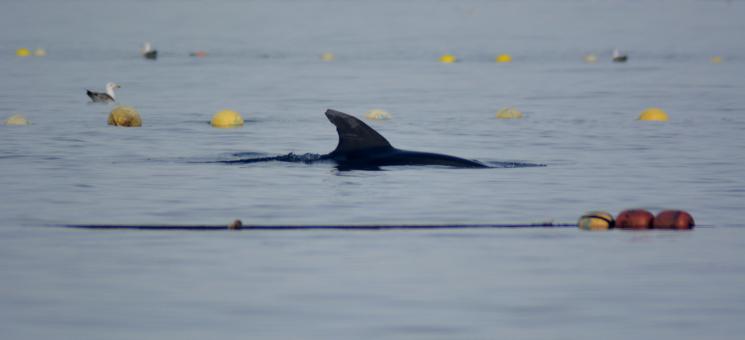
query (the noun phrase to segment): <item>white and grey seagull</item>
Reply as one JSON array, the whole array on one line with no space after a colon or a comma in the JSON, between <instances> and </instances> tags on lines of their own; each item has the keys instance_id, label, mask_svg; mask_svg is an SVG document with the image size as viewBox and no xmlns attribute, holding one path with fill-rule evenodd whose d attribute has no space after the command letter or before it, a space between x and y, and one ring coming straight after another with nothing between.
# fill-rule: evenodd
<instances>
[{"instance_id":1,"label":"white and grey seagull","mask_svg":"<svg viewBox=\"0 0 745 340\"><path fill-rule=\"evenodd\" d=\"M618 49L614 49L613 52L612 57L612 61L615 62L622 63L627 61L628 59L628 55L626 54L622 54Z\"/></svg>"},{"instance_id":2,"label":"white and grey seagull","mask_svg":"<svg viewBox=\"0 0 745 340\"><path fill-rule=\"evenodd\" d=\"M106 92L95 92L90 90L86 90L87 95L90 97L92 102L97 103L105 103L114 102L116 99L115 95L114 90L120 88L120 85L112 82L106 84Z\"/></svg>"},{"instance_id":3,"label":"white and grey seagull","mask_svg":"<svg viewBox=\"0 0 745 340\"><path fill-rule=\"evenodd\" d=\"M144 58L149 59L153 59L151 60L157 59L158 52L152 46L150 42L145 42L143 47L141 50L141 52Z\"/></svg>"}]
</instances>

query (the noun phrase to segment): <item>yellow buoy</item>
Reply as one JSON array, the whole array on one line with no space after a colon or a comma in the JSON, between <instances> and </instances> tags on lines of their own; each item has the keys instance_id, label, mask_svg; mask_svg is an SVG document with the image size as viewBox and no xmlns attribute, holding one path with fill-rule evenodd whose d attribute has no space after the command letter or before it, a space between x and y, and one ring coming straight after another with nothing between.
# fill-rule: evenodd
<instances>
[{"instance_id":1,"label":"yellow buoy","mask_svg":"<svg viewBox=\"0 0 745 340\"><path fill-rule=\"evenodd\" d=\"M42 48L38 48L33 51L33 55L37 57L43 57L47 55L47 52Z\"/></svg>"},{"instance_id":2,"label":"yellow buoy","mask_svg":"<svg viewBox=\"0 0 745 340\"><path fill-rule=\"evenodd\" d=\"M666 112L661 109L652 107L645 110L639 115L639 120L648 121L668 121L668 116Z\"/></svg>"},{"instance_id":3,"label":"yellow buoy","mask_svg":"<svg viewBox=\"0 0 745 340\"><path fill-rule=\"evenodd\" d=\"M18 48L20 49L16 50L16 55L20 57L26 57L31 55L31 51L29 49L25 48Z\"/></svg>"},{"instance_id":4,"label":"yellow buoy","mask_svg":"<svg viewBox=\"0 0 745 340\"><path fill-rule=\"evenodd\" d=\"M25 117L19 114L16 114L6 119L3 123L4 125L13 126L29 125L30 123Z\"/></svg>"},{"instance_id":5,"label":"yellow buoy","mask_svg":"<svg viewBox=\"0 0 745 340\"><path fill-rule=\"evenodd\" d=\"M516 109L511 107L509 108L504 108L496 112L496 118L501 119L520 119L523 117L523 113Z\"/></svg>"},{"instance_id":6,"label":"yellow buoy","mask_svg":"<svg viewBox=\"0 0 745 340\"><path fill-rule=\"evenodd\" d=\"M321 56L321 60L323 61L330 62L335 60L335 56L333 53L329 52L324 52Z\"/></svg>"},{"instance_id":7,"label":"yellow buoy","mask_svg":"<svg viewBox=\"0 0 745 340\"><path fill-rule=\"evenodd\" d=\"M457 61L457 59L454 55L450 54L446 54L441 56L440 55L439 62L444 63L453 63Z\"/></svg>"},{"instance_id":8,"label":"yellow buoy","mask_svg":"<svg viewBox=\"0 0 745 340\"><path fill-rule=\"evenodd\" d=\"M365 117L368 119L373 120L386 120L391 118L391 114L388 112L381 109L373 109L365 113Z\"/></svg>"},{"instance_id":9,"label":"yellow buoy","mask_svg":"<svg viewBox=\"0 0 745 340\"><path fill-rule=\"evenodd\" d=\"M607 212L603 211L592 211L584 214L578 221L578 228L584 230L607 230L613 228L615 223L614 220L613 215Z\"/></svg>"},{"instance_id":10,"label":"yellow buoy","mask_svg":"<svg viewBox=\"0 0 745 340\"><path fill-rule=\"evenodd\" d=\"M139 127L142 125L142 121L140 115L135 108L128 106L116 106L111 112L108 118L108 124L111 125L125 127Z\"/></svg>"},{"instance_id":11,"label":"yellow buoy","mask_svg":"<svg viewBox=\"0 0 745 340\"><path fill-rule=\"evenodd\" d=\"M244 125L244 121L240 114L234 111L230 110L223 110L216 113L211 120L211 126L219 128L228 128L239 127Z\"/></svg>"},{"instance_id":12,"label":"yellow buoy","mask_svg":"<svg viewBox=\"0 0 745 340\"><path fill-rule=\"evenodd\" d=\"M583 59L586 63L595 63L598 61L598 57L595 54L591 53L586 55L585 55Z\"/></svg>"},{"instance_id":13,"label":"yellow buoy","mask_svg":"<svg viewBox=\"0 0 745 340\"><path fill-rule=\"evenodd\" d=\"M714 56L709 60L713 63L718 64L723 62L723 58L720 56Z\"/></svg>"},{"instance_id":14,"label":"yellow buoy","mask_svg":"<svg viewBox=\"0 0 745 340\"><path fill-rule=\"evenodd\" d=\"M512 57L508 54L501 54L496 57L496 62L499 63L508 63L512 61Z\"/></svg>"}]
</instances>

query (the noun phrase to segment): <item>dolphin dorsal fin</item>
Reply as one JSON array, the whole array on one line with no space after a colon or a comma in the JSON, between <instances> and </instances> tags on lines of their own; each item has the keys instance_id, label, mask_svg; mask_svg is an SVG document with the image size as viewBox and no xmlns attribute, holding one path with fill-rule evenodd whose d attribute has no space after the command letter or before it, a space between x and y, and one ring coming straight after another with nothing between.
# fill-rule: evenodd
<instances>
[{"instance_id":1,"label":"dolphin dorsal fin","mask_svg":"<svg viewBox=\"0 0 745 340\"><path fill-rule=\"evenodd\" d=\"M336 148L332 153L351 153L362 150L392 148L391 144L382 136L373 129L360 120L350 115L330 109L328 109L325 113L330 122L336 126L339 137L339 142Z\"/></svg>"}]
</instances>

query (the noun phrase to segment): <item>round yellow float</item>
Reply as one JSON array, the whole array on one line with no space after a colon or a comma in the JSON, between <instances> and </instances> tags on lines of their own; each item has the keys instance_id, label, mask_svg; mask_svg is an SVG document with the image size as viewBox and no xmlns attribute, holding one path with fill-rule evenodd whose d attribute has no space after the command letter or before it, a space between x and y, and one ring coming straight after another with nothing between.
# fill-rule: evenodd
<instances>
[{"instance_id":1,"label":"round yellow float","mask_svg":"<svg viewBox=\"0 0 745 340\"><path fill-rule=\"evenodd\" d=\"M603 211L592 211L583 215L578 221L578 228L584 230L607 230L613 228L615 223L613 215L607 212Z\"/></svg>"},{"instance_id":2,"label":"round yellow float","mask_svg":"<svg viewBox=\"0 0 745 340\"><path fill-rule=\"evenodd\" d=\"M20 57L26 57L31 55L31 51L29 49L25 48L18 48L20 49L16 50L16 55Z\"/></svg>"},{"instance_id":3,"label":"round yellow float","mask_svg":"<svg viewBox=\"0 0 745 340\"><path fill-rule=\"evenodd\" d=\"M516 109L511 107L509 108L504 108L498 111L497 110L496 117L498 119L519 119L523 118L523 113Z\"/></svg>"},{"instance_id":4,"label":"round yellow float","mask_svg":"<svg viewBox=\"0 0 745 340\"><path fill-rule=\"evenodd\" d=\"M712 56L710 60L712 63L719 64L723 62L723 58L720 56Z\"/></svg>"},{"instance_id":5,"label":"round yellow float","mask_svg":"<svg viewBox=\"0 0 745 340\"><path fill-rule=\"evenodd\" d=\"M12 126L16 126L29 125L30 123L25 117L19 114L16 114L6 119L3 123L5 125Z\"/></svg>"},{"instance_id":6,"label":"round yellow float","mask_svg":"<svg viewBox=\"0 0 745 340\"><path fill-rule=\"evenodd\" d=\"M244 121L240 114L232 110L223 110L216 113L211 120L211 126L218 128L228 128L239 127L244 125Z\"/></svg>"},{"instance_id":7,"label":"round yellow float","mask_svg":"<svg viewBox=\"0 0 745 340\"><path fill-rule=\"evenodd\" d=\"M111 125L125 127L141 127L142 121L140 115L135 108L128 106L118 106L113 109L108 117L108 124Z\"/></svg>"},{"instance_id":8,"label":"round yellow float","mask_svg":"<svg viewBox=\"0 0 745 340\"><path fill-rule=\"evenodd\" d=\"M668 116L666 112L658 108L653 107L645 110L639 115L639 120L646 121L668 121Z\"/></svg>"},{"instance_id":9,"label":"round yellow float","mask_svg":"<svg viewBox=\"0 0 745 340\"><path fill-rule=\"evenodd\" d=\"M374 109L365 113L365 117L368 119L373 120L387 120L391 118L391 114L389 112L379 109Z\"/></svg>"},{"instance_id":10,"label":"round yellow float","mask_svg":"<svg viewBox=\"0 0 745 340\"><path fill-rule=\"evenodd\" d=\"M499 63L508 63L512 61L512 59L511 55L507 54L501 54L496 57L496 62Z\"/></svg>"},{"instance_id":11,"label":"round yellow float","mask_svg":"<svg viewBox=\"0 0 745 340\"><path fill-rule=\"evenodd\" d=\"M586 63L595 63L598 61L598 57L595 54L591 53L586 55L585 55L583 59Z\"/></svg>"},{"instance_id":12,"label":"round yellow float","mask_svg":"<svg viewBox=\"0 0 745 340\"><path fill-rule=\"evenodd\" d=\"M444 63L453 63L457 61L457 59L454 55L450 54L446 54L441 56L440 55L439 62Z\"/></svg>"},{"instance_id":13,"label":"round yellow float","mask_svg":"<svg viewBox=\"0 0 745 340\"><path fill-rule=\"evenodd\" d=\"M326 52L321 55L321 60L323 61L330 62L335 60L335 56L333 53L329 52Z\"/></svg>"}]
</instances>

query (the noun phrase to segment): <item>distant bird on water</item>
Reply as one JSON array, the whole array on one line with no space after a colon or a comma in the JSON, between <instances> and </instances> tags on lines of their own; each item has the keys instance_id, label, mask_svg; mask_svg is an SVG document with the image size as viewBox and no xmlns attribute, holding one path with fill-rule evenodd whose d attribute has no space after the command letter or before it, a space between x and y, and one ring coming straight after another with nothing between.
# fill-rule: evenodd
<instances>
[{"instance_id":1,"label":"distant bird on water","mask_svg":"<svg viewBox=\"0 0 745 340\"><path fill-rule=\"evenodd\" d=\"M622 53L617 49L615 49L613 50L612 61L615 62L620 62L618 63L626 62L628 59L628 55L624 54L620 54Z\"/></svg>"},{"instance_id":2,"label":"distant bird on water","mask_svg":"<svg viewBox=\"0 0 745 340\"><path fill-rule=\"evenodd\" d=\"M144 58L149 59L157 59L158 52L152 47L150 42L145 42L141 52Z\"/></svg>"},{"instance_id":3,"label":"distant bird on water","mask_svg":"<svg viewBox=\"0 0 745 340\"><path fill-rule=\"evenodd\" d=\"M115 101L115 95L114 90L120 88L120 85L112 82L106 84L106 92L97 92L86 90L86 94L90 97L92 102L97 103L107 103Z\"/></svg>"}]
</instances>

